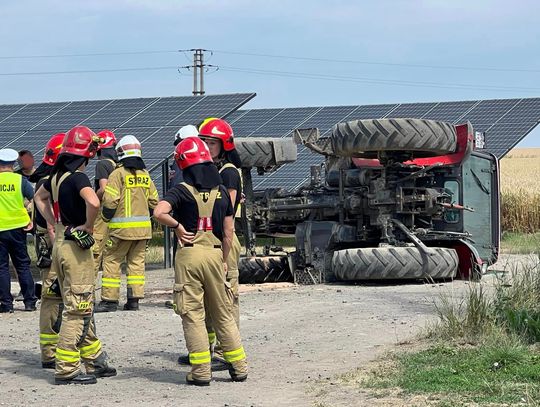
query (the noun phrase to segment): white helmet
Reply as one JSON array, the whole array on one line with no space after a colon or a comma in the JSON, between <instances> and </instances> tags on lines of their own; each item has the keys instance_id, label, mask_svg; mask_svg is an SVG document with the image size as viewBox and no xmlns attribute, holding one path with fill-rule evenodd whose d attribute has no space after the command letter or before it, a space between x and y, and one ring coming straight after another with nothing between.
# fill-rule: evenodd
<instances>
[{"instance_id":1,"label":"white helmet","mask_svg":"<svg viewBox=\"0 0 540 407\"><path fill-rule=\"evenodd\" d=\"M121 160L131 157L138 157L142 158L142 151L141 144L135 136L131 135L126 135L117 143L116 148L118 159Z\"/></svg>"},{"instance_id":2,"label":"white helmet","mask_svg":"<svg viewBox=\"0 0 540 407\"><path fill-rule=\"evenodd\" d=\"M175 138L174 145L176 145L182 140L189 137L196 137L200 134L199 133L197 129L194 125L186 125L179 129L175 135Z\"/></svg>"}]
</instances>

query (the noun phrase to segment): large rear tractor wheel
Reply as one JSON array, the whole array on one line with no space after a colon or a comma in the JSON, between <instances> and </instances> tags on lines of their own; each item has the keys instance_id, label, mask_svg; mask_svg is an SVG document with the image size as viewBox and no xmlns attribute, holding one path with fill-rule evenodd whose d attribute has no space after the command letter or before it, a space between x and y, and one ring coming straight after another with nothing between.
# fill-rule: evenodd
<instances>
[{"instance_id":1,"label":"large rear tractor wheel","mask_svg":"<svg viewBox=\"0 0 540 407\"><path fill-rule=\"evenodd\" d=\"M247 138L235 138L235 147L240 156L243 168L256 168L260 167L264 168L268 167L277 166L296 161L297 157L297 146L291 138L258 138L251 137Z\"/></svg>"},{"instance_id":2,"label":"large rear tractor wheel","mask_svg":"<svg viewBox=\"0 0 540 407\"><path fill-rule=\"evenodd\" d=\"M405 279L443 279L456 277L458 269L458 255L454 249L442 248L429 248L430 254L421 253L416 247L378 247L376 248L360 248L340 250L335 252L332 259L332 269L338 280L347 281Z\"/></svg>"},{"instance_id":3,"label":"large rear tractor wheel","mask_svg":"<svg viewBox=\"0 0 540 407\"><path fill-rule=\"evenodd\" d=\"M357 120L335 124L331 138L333 151L337 156L377 158L377 152L393 152L412 153L414 157L430 157L455 152L457 144L457 137L455 127L449 123L431 120L399 118L400 119L383 119Z\"/></svg>"},{"instance_id":4,"label":"large rear tractor wheel","mask_svg":"<svg viewBox=\"0 0 540 407\"><path fill-rule=\"evenodd\" d=\"M275 282L291 282L294 280L288 265L287 257L283 256L257 256L255 257L241 257L239 264L239 282L251 284Z\"/></svg>"}]
</instances>

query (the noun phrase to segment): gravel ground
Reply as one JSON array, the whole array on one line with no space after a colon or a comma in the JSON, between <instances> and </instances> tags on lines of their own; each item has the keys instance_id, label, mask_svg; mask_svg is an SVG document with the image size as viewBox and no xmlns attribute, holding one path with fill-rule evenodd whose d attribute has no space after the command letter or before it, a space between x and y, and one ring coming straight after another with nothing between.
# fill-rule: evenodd
<instances>
[{"instance_id":1,"label":"gravel ground","mask_svg":"<svg viewBox=\"0 0 540 407\"><path fill-rule=\"evenodd\" d=\"M241 287L241 331L250 366L249 379L243 383L231 383L227 372L216 372L210 388L187 387L184 378L188 368L176 364L177 355L185 350L180 318L162 304L169 298L173 281L172 270L147 271L147 296L138 312L120 312L96 315L98 334L118 372L118 377L100 379L96 386L53 386L53 371L40 369L38 337L38 313L21 312L22 303L16 303L16 313L0 315L0 405L13 406L41 405L92 406L116 405L265 406L311 406L316 400L317 383L322 379L331 382L336 375L364 365L393 345L413 339L423 328L434 312L433 303L440 294L462 293L468 283L463 281L435 284L412 283L395 285L334 285L300 286L281 284ZM501 271L507 258L509 264L518 264L524 257L507 255L495 268ZM355 399L350 399L348 404L355 405ZM483 279L489 282L491 275ZM18 288L15 282L13 292Z\"/></svg>"}]
</instances>

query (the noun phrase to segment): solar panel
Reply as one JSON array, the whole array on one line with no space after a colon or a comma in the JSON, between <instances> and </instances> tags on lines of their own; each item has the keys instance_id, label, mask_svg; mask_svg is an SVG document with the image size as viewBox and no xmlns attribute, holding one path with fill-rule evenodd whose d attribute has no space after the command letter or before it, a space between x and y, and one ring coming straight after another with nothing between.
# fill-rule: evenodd
<instances>
[{"instance_id":1,"label":"solar panel","mask_svg":"<svg viewBox=\"0 0 540 407\"><path fill-rule=\"evenodd\" d=\"M119 127L127 121L145 108L151 105L160 98L139 98L135 99L124 99L114 100L104 108L95 112L81 123L91 128L102 129L110 129Z\"/></svg>"},{"instance_id":2,"label":"solar panel","mask_svg":"<svg viewBox=\"0 0 540 407\"><path fill-rule=\"evenodd\" d=\"M33 129L43 121L62 109L69 104L65 102L60 103L47 103L29 104L4 120L0 124L0 131L24 131Z\"/></svg>"},{"instance_id":3,"label":"solar panel","mask_svg":"<svg viewBox=\"0 0 540 407\"><path fill-rule=\"evenodd\" d=\"M102 100L100 101L88 101L74 102L70 103L60 111L41 123L34 128L37 130L50 130L55 131L62 128L65 131L79 124L102 108L111 103L111 100Z\"/></svg>"},{"instance_id":4,"label":"solar panel","mask_svg":"<svg viewBox=\"0 0 540 407\"><path fill-rule=\"evenodd\" d=\"M10 116L26 106L25 104L23 105L18 104L20 105L0 105L0 123Z\"/></svg>"}]
</instances>

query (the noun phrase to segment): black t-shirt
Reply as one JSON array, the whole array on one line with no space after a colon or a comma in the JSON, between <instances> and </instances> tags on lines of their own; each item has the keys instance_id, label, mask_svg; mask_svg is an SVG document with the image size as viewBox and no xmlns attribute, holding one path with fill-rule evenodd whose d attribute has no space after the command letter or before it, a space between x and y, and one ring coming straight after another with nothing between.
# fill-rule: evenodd
<instances>
[{"instance_id":1,"label":"black t-shirt","mask_svg":"<svg viewBox=\"0 0 540 407\"><path fill-rule=\"evenodd\" d=\"M220 174L224 185L227 189L234 189L237 191L234 206L235 214L241 199L242 189L242 185L240 175L237 169L229 167L223 170Z\"/></svg>"},{"instance_id":2,"label":"black t-shirt","mask_svg":"<svg viewBox=\"0 0 540 407\"><path fill-rule=\"evenodd\" d=\"M35 207L34 212L34 218L35 222L38 226L43 228L47 228L47 223L42 214ZM42 179L38 180L35 186L35 191L38 191L40 187L44 184L47 179L45 178L40 178Z\"/></svg>"},{"instance_id":3,"label":"black t-shirt","mask_svg":"<svg viewBox=\"0 0 540 407\"><path fill-rule=\"evenodd\" d=\"M80 196L80 192L83 188L92 186L88 177L84 172L74 172L65 178L65 180L60 184L58 201L59 205L62 224L66 226L78 226L84 224L86 221L86 205L84 199ZM51 176L44 184L44 188L52 195Z\"/></svg>"},{"instance_id":4,"label":"black t-shirt","mask_svg":"<svg viewBox=\"0 0 540 407\"><path fill-rule=\"evenodd\" d=\"M108 179L110 174L113 172L116 166L111 160L107 159L100 159L97 163L95 169L95 181L94 179L95 187L96 192L99 188L99 180L104 179Z\"/></svg>"},{"instance_id":5,"label":"black t-shirt","mask_svg":"<svg viewBox=\"0 0 540 407\"><path fill-rule=\"evenodd\" d=\"M197 204L192 194L182 185L176 185L166 193L163 200L169 203L173 209L173 218L182 224L187 231L194 233L197 231L197 221L199 216ZM223 238L223 221L226 216L231 216L234 214L230 198L226 189L222 184L219 188L220 195L216 199L212 214L213 234L221 241ZM199 192L208 192L203 190L202 190Z\"/></svg>"}]
</instances>

